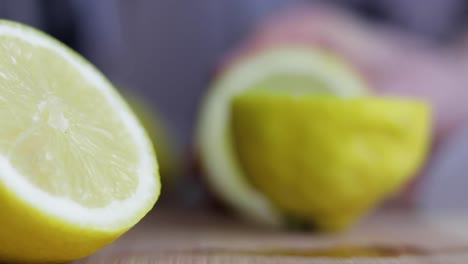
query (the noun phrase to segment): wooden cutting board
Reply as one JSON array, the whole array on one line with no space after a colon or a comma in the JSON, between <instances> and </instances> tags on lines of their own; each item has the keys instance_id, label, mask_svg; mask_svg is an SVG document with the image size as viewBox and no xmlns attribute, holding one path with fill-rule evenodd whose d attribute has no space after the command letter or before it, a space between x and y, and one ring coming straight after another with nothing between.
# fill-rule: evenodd
<instances>
[{"instance_id":1,"label":"wooden cutting board","mask_svg":"<svg viewBox=\"0 0 468 264\"><path fill-rule=\"evenodd\" d=\"M468 263L468 215L455 214L431 215L407 211L386 211L375 214L348 232L339 234L319 234L308 232L290 232L272 230L248 225L230 217L202 210L173 210L156 209L132 230L117 241L93 256L73 264L117 263L121 264L178 263L256 263L346 263L350 264L373 263L390 264L442 263Z\"/></svg>"}]
</instances>

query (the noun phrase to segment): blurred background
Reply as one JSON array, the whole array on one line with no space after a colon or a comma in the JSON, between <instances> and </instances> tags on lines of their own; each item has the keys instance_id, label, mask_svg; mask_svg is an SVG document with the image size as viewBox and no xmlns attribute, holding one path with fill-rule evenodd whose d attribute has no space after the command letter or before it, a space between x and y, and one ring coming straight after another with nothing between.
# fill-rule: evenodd
<instances>
[{"instance_id":1,"label":"blurred background","mask_svg":"<svg viewBox=\"0 0 468 264\"><path fill-rule=\"evenodd\" d=\"M461 0L350 0L320 1L280 0L201 0L195 1L145 0L40 0L0 0L0 18L15 20L44 30L67 44L94 63L123 93L130 93L145 99L149 105L166 123L181 159L186 161L176 166L187 168L190 159L192 136L199 104L221 61L258 35L268 36L277 34L285 38L280 31L294 30L310 23L324 32L325 43L361 67L372 81L381 85L381 93L398 93L421 97L431 102L436 107L435 148L426 170L424 181L416 198L418 206L429 208L468 208L468 128L464 125L468 112L468 80L468 2ZM183 192L190 193L199 186L189 182ZM300 14L291 19L290 13Z\"/></svg>"}]
</instances>

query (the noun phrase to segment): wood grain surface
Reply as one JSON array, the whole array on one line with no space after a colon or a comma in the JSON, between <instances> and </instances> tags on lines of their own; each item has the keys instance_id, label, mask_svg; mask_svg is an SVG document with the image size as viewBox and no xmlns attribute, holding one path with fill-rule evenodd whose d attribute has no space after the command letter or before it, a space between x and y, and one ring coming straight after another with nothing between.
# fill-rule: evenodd
<instances>
[{"instance_id":1,"label":"wood grain surface","mask_svg":"<svg viewBox=\"0 0 468 264\"><path fill-rule=\"evenodd\" d=\"M108 263L131 264L140 263L144 264L155 263L281 263L380 263L384 264L423 263L468 263L468 217L460 214L429 215L416 212L402 211L384 211L371 216L348 232L337 234L319 234L311 232L299 232L271 230L246 224L227 216L203 210L155 209L138 225L114 243L93 256L72 264Z\"/></svg>"}]
</instances>

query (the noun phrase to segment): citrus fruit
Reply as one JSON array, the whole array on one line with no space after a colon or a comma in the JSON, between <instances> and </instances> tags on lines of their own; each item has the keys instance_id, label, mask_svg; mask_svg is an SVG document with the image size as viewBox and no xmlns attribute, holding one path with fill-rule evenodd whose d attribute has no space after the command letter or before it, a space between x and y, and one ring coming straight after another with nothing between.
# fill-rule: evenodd
<instances>
[{"instance_id":1,"label":"citrus fruit","mask_svg":"<svg viewBox=\"0 0 468 264\"><path fill-rule=\"evenodd\" d=\"M139 221L156 202L160 188L157 164L151 143L144 130L126 104L106 78L83 58L56 40L34 29L12 22L0 21L0 115L3 121L0 131L0 243L0 261L25 263L34 262L63 262L87 256L113 241Z\"/></svg>"},{"instance_id":2,"label":"citrus fruit","mask_svg":"<svg viewBox=\"0 0 468 264\"><path fill-rule=\"evenodd\" d=\"M294 224L317 226L320 230L339 230L348 227L379 202L403 185L415 173L422 163L429 145L430 115L428 107L424 103L394 98L383 98L371 97L371 91L357 73L345 63L320 48L304 48L283 46L265 49L228 65L213 83L206 96L201 108L196 139L201 163L211 190L244 217L257 222L279 227Z\"/></svg>"},{"instance_id":3,"label":"citrus fruit","mask_svg":"<svg viewBox=\"0 0 468 264\"><path fill-rule=\"evenodd\" d=\"M366 85L350 67L334 56L318 49L300 48L271 48L260 52L255 55L242 60L224 69L223 73L214 81L202 103L199 116L196 139L196 145L201 161L201 165L206 173L207 181L213 192L242 215L251 220L276 226L280 226L285 222L282 214L265 195L253 186L244 172L236 155L231 136L232 132L230 128L231 106L234 97L251 90L268 90L276 93L293 94L326 94L346 98L362 96L368 93Z\"/></svg>"},{"instance_id":4,"label":"citrus fruit","mask_svg":"<svg viewBox=\"0 0 468 264\"><path fill-rule=\"evenodd\" d=\"M288 217L298 222L308 223L322 230L339 230L349 226L374 205L403 186L415 173L423 161L428 148L430 123L428 106L424 103L399 99L361 98L346 99L327 96L284 94L256 91L237 96L233 100L230 126L237 159L245 175L254 187L268 198L272 205Z\"/></svg>"}]
</instances>

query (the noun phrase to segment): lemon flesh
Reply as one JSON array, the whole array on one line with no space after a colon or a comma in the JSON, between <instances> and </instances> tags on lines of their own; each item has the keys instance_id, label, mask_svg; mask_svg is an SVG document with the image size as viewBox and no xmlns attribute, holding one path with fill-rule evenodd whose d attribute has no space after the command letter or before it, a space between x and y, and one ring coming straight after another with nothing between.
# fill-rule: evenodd
<instances>
[{"instance_id":1,"label":"lemon flesh","mask_svg":"<svg viewBox=\"0 0 468 264\"><path fill-rule=\"evenodd\" d=\"M338 97L353 97L367 94L367 86L349 66L333 56L319 49L285 47L268 49L234 64L225 70L212 84L202 104L197 127L196 143L204 171L206 172L207 181L214 193L242 216L252 221L273 226L282 226L284 222L283 214L273 206L268 198L251 185L245 176L236 156L231 139L230 123L231 113L231 102L234 97L245 92L253 90L271 90L279 93L310 94L331 94Z\"/></svg>"},{"instance_id":2,"label":"lemon flesh","mask_svg":"<svg viewBox=\"0 0 468 264\"><path fill-rule=\"evenodd\" d=\"M1 212L0 223L0 261L15 262L56 262L76 259L90 254L112 241L140 220L153 205L159 194L159 180L157 174L157 165L150 142L145 132L125 103L106 79L85 60L59 42L36 30L9 21L0 21L0 115L2 122L0 133L0 203Z\"/></svg>"},{"instance_id":3,"label":"lemon flesh","mask_svg":"<svg viewBox=\"0 0 468 264\"><path fill-rule=\"evenodd\" d=\"M337 230L347 227L370 208L403 185L417 171L424 159L428 148L430 123L428 107L423 103L398 100L370 98L349 99L335 98L326 96L277 94L273 92L250 92L236 97L232 104L231 128L233 141L239 161L247 179L279 209L286 215L305 220L321 229L328 230Z\"/></svg>"}]
</instances>

